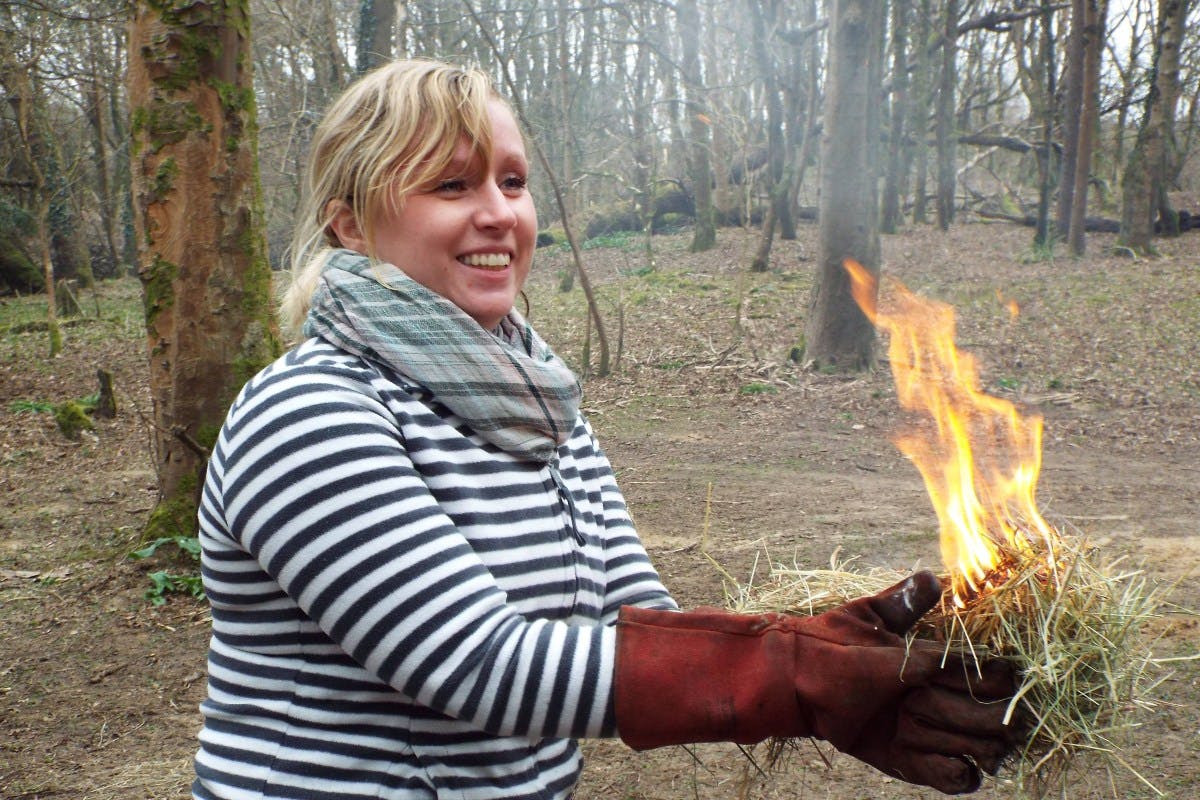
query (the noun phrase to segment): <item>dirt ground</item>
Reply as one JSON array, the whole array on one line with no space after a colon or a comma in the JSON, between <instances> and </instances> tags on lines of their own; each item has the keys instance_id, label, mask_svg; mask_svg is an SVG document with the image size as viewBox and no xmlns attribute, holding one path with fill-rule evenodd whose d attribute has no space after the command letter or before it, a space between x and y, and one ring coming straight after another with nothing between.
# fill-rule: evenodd
<instances>
[{"instance_id":1,"label":"dirt ground","mask_svg":"<svg viewBox=\"0 0 1200 800\"><path fill-rule=\"evenodd\" d=\"M723 604L729 580L748 585L774 562L822 567L836 554L863 566L938 567L936 518L917 472L889 441L902 418L888 371L849 377L803 373L786 357L800 341L816 251L815 229L804 228L798 241L778 243L768 274L740 274L753 242L739 231L723 231L718 251L689 256L686 234L654 239L655 271L647 273L639 239L584 252L601 294L618 371L586 383L585 407L614 464L651 557L683 606ZM102 313L68 327L66 352L52 361L44 358L44 334L0 327L0 798L185 798L204 682L208 618L204 604L176 594L156 608L144 598L149 570L187 564L128 560L155 497L143 347L136 304L114 313L118 298L136 295L136 283L102 286ZM1155 584L1175 584L1170 606L1148 627L1157 659L1184 659L1198 652L1200 538L1200 235L1164 243L1158 260L1133 260L1107 255L1111 239L1094 237L1089 258L1031 259L1028 229L971 223L944 235L920 228L884 238L885 270L919 292L952 303L959 312L959 345L978 356L987 389L1045 416L1044 464L1038 499L1046 518L1145 569ZM635 754L616 742L590 742L578 799L673 800L711 798L922 798L934 796L807 745L765 777L738 748L718 745ZM1200 661L1175 660L1155 668L1162 680L1123 756L1146 781L1120 770L1111 778L1082 758L1062 798L1200 798ZM529 292L534 322L562 355L577 364L583 336L579 290L564 296L553 289L567 256L543 250ZM121 413L75 443L64 438L38 403L56 403L94 393L98 366L114 371ZM986 799L1016 796L1002 775L977 795ZM1003 305L1010 298L1022 309L1014 322Z\"/></svg>"}]
</instances>

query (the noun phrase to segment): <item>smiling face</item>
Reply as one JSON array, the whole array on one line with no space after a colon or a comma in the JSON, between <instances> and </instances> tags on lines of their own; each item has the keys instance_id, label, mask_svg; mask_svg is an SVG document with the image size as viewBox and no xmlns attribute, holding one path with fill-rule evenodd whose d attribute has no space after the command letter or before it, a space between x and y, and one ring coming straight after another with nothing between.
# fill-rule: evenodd
<instances>
[{"instance_id":1,"label":"smiling face","mask_svg":"<svg viewBox=\"0 0 1200 800\"><path fill-rule=\"evenodd\" d=\"M511 309L528 275L536 242L537 224L534 205L526 184L528 167L523 140L511 111L499 100L487 103L492 132L491 153L473 153L468 141L461 141L447 167L430 182L381 210L373 221L374 245L372 254L348 206L336 215L331 226L343 246L397 266L411 278L454 303L486 329L492 330Z\"/></svg>"}]
</instances>

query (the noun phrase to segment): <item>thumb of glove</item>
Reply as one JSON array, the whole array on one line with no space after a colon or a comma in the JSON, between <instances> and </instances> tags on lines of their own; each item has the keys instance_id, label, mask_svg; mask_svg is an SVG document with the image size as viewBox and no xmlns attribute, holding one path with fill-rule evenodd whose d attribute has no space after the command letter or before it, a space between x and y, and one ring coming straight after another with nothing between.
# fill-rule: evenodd
<instances>
[{"instance_id":1,"label":"thumb of glove","mask_svg":"<svg viewBox=\"0 0 1200 800\"><path fill-rule=\"evenodd\" d=\"M937 576L932 571L924 570L914 574L877 594L867 599L867 603L883 622L889 632L899 635L906 633L921 617L938 603L942 594L942 586Z\"/></svg>"}]
</instances>

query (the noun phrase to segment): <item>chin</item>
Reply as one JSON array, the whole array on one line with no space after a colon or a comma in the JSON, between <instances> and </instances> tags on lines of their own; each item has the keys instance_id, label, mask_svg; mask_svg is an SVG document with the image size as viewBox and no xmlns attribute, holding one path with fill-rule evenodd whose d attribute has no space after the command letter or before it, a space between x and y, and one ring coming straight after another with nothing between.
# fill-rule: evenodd
<instances>
[{"instance_id":1,"label":"chin","mask_svg":"<svg viewBox=\"0 0 1200 800\"><path fill-rule=\"evenodd\" d=\"M514 301L510 299L505 304L489 304L485 306L462 307L464 311L482 326L489 330L494 329L499 322L503 318L512 310Z\"/></svg>"},{"instance_id":2,"label":"chin","mask_svg":"<svg viewBox=\"0 0 1200 800\"><path fill-rule=\"evenodd\" d=\"M494 330L502 319L506 316L511 307L502 313L467 311L467 314L487 330Z\"/></svg>"}]
</instances>

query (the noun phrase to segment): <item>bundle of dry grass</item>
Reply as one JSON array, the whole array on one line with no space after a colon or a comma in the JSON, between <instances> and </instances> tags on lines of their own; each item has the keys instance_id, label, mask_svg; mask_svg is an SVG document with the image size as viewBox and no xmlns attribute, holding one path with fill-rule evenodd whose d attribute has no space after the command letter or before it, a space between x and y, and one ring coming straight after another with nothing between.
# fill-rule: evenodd
<instances>
[{"instance_id":1,"label":"bundle of dry grass","mask_svg":"<svg viewBox=\"0 0 1200 800\"><path fill-rule=\"evenodd\" d=\"M1138 724L1136 712L1154 705L1151 694L1160 681L1143 627L1162 608L1159 593L1139 570L1124 570L1118 562L1102 563L1098 552L1066 537L1057 542L1052 566L1044 554L1006 555L1006 567L994 573L989 584L960 606L946 601L923 618L914 635L944 642L948 650L1009 658L1019 667L1023 679L1008 714L1021 716L1033 726L1028 746L1006 768L1019 795L1039 797L1063 789L1075 757L1088 754L1088 768L1125 769L1157 792L1124 754L1119 740ZM880 570L854 572L835 560L828 570L775 567L763 582L736 589L727 605L741 613L783 612L812 615L883 589L905 576ZM774 742L768 753L780 753L782 743Z\"/></svg>"}]
</instances>

